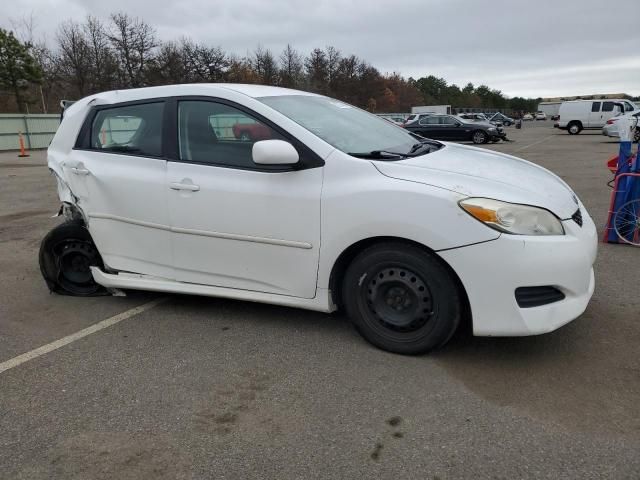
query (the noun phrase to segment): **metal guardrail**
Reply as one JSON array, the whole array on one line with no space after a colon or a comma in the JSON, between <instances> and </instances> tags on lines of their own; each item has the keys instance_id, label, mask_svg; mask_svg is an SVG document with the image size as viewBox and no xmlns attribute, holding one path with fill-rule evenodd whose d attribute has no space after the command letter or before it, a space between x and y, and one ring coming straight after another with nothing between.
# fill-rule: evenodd
<instances>
[{"instance_id":1,"label":"metal guardrail","mask_svg":"<svg viewBox=\"0 0 640 480\"><path fill-rule=\"evenodd\" d=\"M53 137L59 125L60 119L60 115L56 114L0 114L0 151L13 150L19 150L19 133L22 133L24 139L25 145L29 150L47 148Z\"/></svg>"}]
</instances>

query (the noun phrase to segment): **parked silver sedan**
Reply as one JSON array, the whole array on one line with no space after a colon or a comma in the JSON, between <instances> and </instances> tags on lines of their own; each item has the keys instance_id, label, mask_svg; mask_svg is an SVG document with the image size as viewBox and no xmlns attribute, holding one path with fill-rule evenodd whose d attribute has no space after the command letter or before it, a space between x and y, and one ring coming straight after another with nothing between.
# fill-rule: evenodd
<instances>
[{"instance_id":1,"label":"parked silver sedan","mask_svg":"<svg viewBox=\"0 0 640 480\"><path fill-rule=\"evenodd\" d=\"M624 116L623 115L619 115L608 120L602 130L602 134L609 137L613 137L618 138L619 136L617 121ZM629 117L632 116L636 118L636 119L640 119L640 109L627 113L625 116ZM635 142L640 142L640 128L636 127L633 140Z\"/></svg>"}]
</instances>

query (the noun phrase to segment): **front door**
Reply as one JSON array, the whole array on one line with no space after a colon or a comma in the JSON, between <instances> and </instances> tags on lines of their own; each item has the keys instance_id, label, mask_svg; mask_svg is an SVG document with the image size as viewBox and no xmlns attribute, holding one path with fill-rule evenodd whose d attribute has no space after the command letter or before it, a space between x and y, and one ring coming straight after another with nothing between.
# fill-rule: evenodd
<instances>
[{"instance_id":1,"label":"front door","mask_svg":"<svg viewBox=\"0 0 640 480\"><path fill-rule=\"evenodd\" d=\"M463 124L453 117L449 116L440 117L441 126L443 133L443 138L449 140L457 140L468 139L470 133L465 133L465 129Z\"/></svg>"},{"instance_id":2,"label":"front door","mask_svg":"<svg viewBox=\"0 0 640 480\"><path fill-rule=\"evenodd\" d=\"M252 149L254 142L263 139L288 139L252 114L225 102L201 100L180 100L178 104L178 158L168 163L168 186L175 274L179 281L310 298L315 296L320 238L320 201L323 169L257 165L252 162Z\"/></svg>"},{"instance_id":3,"label":"front door","mask_svg":"<svg viewBox=\"0 0 640 480\"><path fill-rule=\"evenodd\" d=\"M73 149L63 165L64 175L78 201L78 205L85 214L92 237L106 265L113 269L172 278L172 266L166 184L167 163L163 156L162 126L165 102L152 102L99 107L89 115L88 122L78 146Z\"/></svg>"}]
</instances>

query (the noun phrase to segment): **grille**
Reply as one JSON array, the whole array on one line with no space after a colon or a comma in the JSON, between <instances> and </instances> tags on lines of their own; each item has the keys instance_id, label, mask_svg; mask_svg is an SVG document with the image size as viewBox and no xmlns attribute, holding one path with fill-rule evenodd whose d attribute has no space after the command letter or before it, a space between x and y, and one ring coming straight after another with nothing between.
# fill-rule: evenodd
<instances>
[{"instance_id":1,"label":"grille","mask_svg":"<svg viewBox=\"0 0 640 480\"><path fill-rule=\"evenodd\" d=\"M516 300L520 308L530 308L550 304L564 299L565 295L561 291L554 287L550 286L538 286L534 287L520 287L515 290Z\"/></svg>"},{"instance_id":2,"label":"grille","mask_svg":"<svg viewBox=\"0 0 640 480\"><path fill-rule=\"evenodd\" d=\"M572 216L571 218L581 227L583 226L583 219L582 214L580 209L578 209Z\"/></svg>"}]
</instances>

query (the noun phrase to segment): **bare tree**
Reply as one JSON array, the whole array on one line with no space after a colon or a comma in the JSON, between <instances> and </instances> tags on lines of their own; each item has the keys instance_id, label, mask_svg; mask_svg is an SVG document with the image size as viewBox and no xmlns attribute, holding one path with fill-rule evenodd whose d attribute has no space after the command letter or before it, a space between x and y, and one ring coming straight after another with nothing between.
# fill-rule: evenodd
<instances>
[{"instance_id":1,"label":"bare tree","mask_svg":"<svg viewBox=\"0 0 640 480\"><path fill-rule=\"evenodd\" d=\"M259 47L255 50L251 59L251 65L257 76L260 83L267 85L277 85L279 71L277 62L271 51L260 46Z\"/></svg>"},{"instance_id":2,"label":"bare tree","mask_svg":"<svg viewBox=\"0 0 640 480\"><path fill-rule=\"evenodd\" d=\"M157 53L151 61L147 63L146 72L146 78L151 85L175 84L190 81L188 77L188 71L187 60L184 53L183 47L176 42L166 42L161 45Z\"/></svg>"},{"instance_id":3,"label":"bare tree","mask_svg":"<svg viewBox=\"0 0 640 480\"><path fill-rule=\"evenodd\" d=\"M326 49L327 69L327 81L330 90L333 90L335 80L338 69L342 56L339 50L332 46L328 46Z\"/></svg>"},{"instance_id":4,"label":"bare tree","mask_svg":"<svg viewBox=\"0 0 640 480\"><path fill-rule=\"evenodd\" d=\"M115 77L117 70L117 65L115 57L110 45L104 25L98 18L88 15L83 26L83 29L88 46L90 59L92 66L92 83L91 88L92 92L106 90L112 88L115 81Z\"/></svg>"},{"instance_id":5,"label":"bare tree","mask_svg":"<svg viewBox=\"0 0 640 480\"><path fill-rule=\"evenodd\" d=\"M145 68L152 58L154 50L157 45L154 28L136 17L132 17L125 13L111 14L111 28L107 36L114 50L119 66L119 80L122 87L138 87L143 86L145 81L144 76Z\"/></svg>"},{"instance_id":6,"label":"bare tree","mask_svg":"<svg viewBox=\"0 0 640 480\"><path fill-rule=\"evenodd\" d=\"M187 38L183 38L181 42L181 49L186 65L186 77L185 81L194 82L218 82L224 80L225 75L230 64L229 59L225 52L220 47L210 47L200 44L195 43Z\"/></svg>"},{"instance_id":7,"label":"bare tree","mask_svg":"<svg viewBox=\"0 0 640 480\"><path fill-rule=\"evenodd\" d=\"M72 20L67 20L59 26L56 36L59 48L58 68L63 76L65 81L74 87L74 96L82 97L88 94L91 84L91 79L93 71L93 66L91 62L90 48L81 26L76 22Z\"/></svg>"},{"instance_id":8,"label":"bare tree","mask_svg":"<svg viewBox=\"0 0 640 480\"><path fill-rule=\"evenodd\" d=\"M259 83L259 79L252 67L250 60L232 55L229 58L229 67L225 76L226 81L238 83Z\"/></svg>"},{"instance_id":9,"label":"bare tree","mask_svg":"<svg viewBox=\"0 0 640 480\"><path fill-rule=\"evenodd\" d=\"M326 93L328 89L328 63L326 55L322 49L316 48L309 55L305 60L305 66L307 74L308 86L311 91Z\"/></svg>"},{"instance_id":10,"label":"bare tree","mask_svg":"<svg viewBox=\"0 0 640 480\"><path fill-rule=\"evenodd\" d=\"M280 55L280 85L289 88L297 88L301 85L304 74L303 69L303 63L302 56L288 44Z\"/></svg>"}]
</instances>

